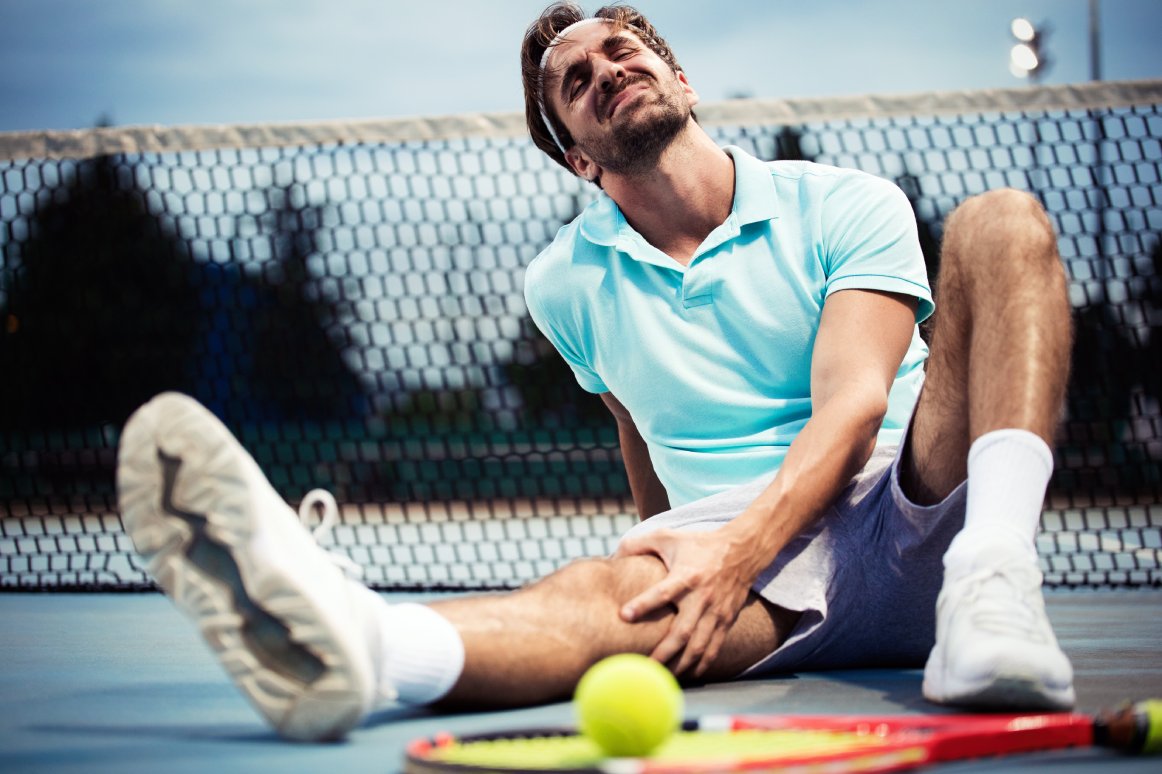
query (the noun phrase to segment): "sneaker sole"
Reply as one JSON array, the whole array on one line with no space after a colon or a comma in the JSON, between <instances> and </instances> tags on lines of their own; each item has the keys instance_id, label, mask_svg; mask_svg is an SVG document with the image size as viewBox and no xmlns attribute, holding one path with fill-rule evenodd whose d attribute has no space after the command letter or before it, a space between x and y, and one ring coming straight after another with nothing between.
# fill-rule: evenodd
<instances>
[{"instance_id":1,"label":"sneaker sole","mask_svg":"<svg viewBox=\"0 0 1162 774\"><path fill-rule=\"evenodd\" d=\"M971 682L958 680L945 674L936 686L937 681L929 677L926 670L922 688L924 697L934 703L982 709L1069 710L1075 705L1075 693L1071 685L1061 688L1051 687L1033 677L997 675Z\"/></svg>"},{"instance_id":2,"label":"sneaker sole","mask_svg":"<svg viewBox=\"0 0 1162 774\"><path fill-rule=\"evenodd\" d=\"M227 429L209 412L187 396L169 393L157 397L132 415L123 432L118 458L117 487L123 524L157 583L184 613L196 622L204 638L241 691L283 737L305 741L338 740L361 720L365 708L359 679L344 646L319 623L326 618L299 589L299 581L267 566L257 574L245 548L254 530L247 484L239 463L239 448Z\"/></svg>"}]
</instances>

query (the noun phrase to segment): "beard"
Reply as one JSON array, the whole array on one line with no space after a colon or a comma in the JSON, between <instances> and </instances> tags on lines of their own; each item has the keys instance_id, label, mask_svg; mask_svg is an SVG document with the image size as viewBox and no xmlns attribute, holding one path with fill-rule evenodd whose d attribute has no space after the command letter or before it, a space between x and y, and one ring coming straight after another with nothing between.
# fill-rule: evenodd
<instances>
[{"instance_id":1,"label":"beard","mask_svg":"<svg viewBox=\"0 0 1162 774\"><path fill-rule=\"evenodd\" d=\"M673 141L687 124L692 113L684 95L676 79L670 89L663 83L660 89L649 93L644 104L626 107L620 121L611 122L611 131L579 144L600 167L621 175L632 176L647 172L656 167L662 153ZM625 82L619 92L643 80L649 80L649 76L641 75ZM616 93L605 100L607 105Z\"/></svg>"}]
</instances>

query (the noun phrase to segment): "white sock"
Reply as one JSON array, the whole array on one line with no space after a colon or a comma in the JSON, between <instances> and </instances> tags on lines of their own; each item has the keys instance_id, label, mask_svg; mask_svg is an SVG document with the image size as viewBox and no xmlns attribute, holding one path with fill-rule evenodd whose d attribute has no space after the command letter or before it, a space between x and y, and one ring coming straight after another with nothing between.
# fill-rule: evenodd
<instances>
[{"instance_id":1,"label":"white sock","mask_svg":"<svg viewBox=\"0 0 1162 774\"><path fill-rule=\"evenodd\" d=\"M394 689L398 701L408 704L423 705L437 701L449 692L462 673L465 659L464 646L459 634L451 622L428 606L412 603L389 604L379 596L380 605L374 606L377 617L379 647L373 650L380 683Z\"/></svg>"},{"instance_id":2,"label":"white sock","mask_svg":"<svg viewBox=\"0 0 1162 774\"><path fill-rule=\"evenodd\" d=\"M1053 468L1052 450L1039 436L1026 430L1005 429L987 433L973 442L968 455L968 469L965 526L953 541L945 557L945 567L972 562L976 555L999 543L1023 547L1035 559L1035 537L1038 530L1045 494Z\"/></svg>"}]
</instances>

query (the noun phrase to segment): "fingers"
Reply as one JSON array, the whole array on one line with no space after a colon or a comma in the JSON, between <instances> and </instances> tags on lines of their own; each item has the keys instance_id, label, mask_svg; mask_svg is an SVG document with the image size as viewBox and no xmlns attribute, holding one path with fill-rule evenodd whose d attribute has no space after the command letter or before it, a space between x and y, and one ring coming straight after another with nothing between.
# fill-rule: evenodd
<instances>
[{"instance_id":1,"label":"fingers","mask_svg":"<svg viewBox=\"0 0 1162 774\"><path fill-rule=\"evenodd\" d=\"M694 677L701 677L706 673L717 658L721 651L726 639L727 626L721 623L718 627L714 628L709 641L702 653L702 655L693 672Z\"/></svg>"},{"instance_id":2,"label":"fingers","mask_svg":"<svg viewBox=\"0 0 1162 774\"><path fill-rule=\"evenodd\" d=\"M678 615L672 623L665 637L660 641L651 654L651 658L668 665L675 674L681 674L681 669L690 638L694 633L698 623L698 615L688 615L685 604L679 611ZM675 659L681 655L683 657L675 664Z\"/></svg>"},{"instance_id":3,"label":"fingers","mask_svg":"<svg viewBox=\"0 0 1162 774\"><path fill-rule=\"evenodd\" d=\"M707 671L719 654L724 643L729 624L716 609L703 609L697 616L691 615L688 621L675 620L670 632L655 651L659 658L666 656L665 663L670 663L671 659L678 657L672 668L676 675L688 674L698 678ZM679 620L684 615L684 610L679 613Z\"/></svg>"},{"instance_id":4,"label":"fingers","mask_svg":"<svg viewBox=\"0 0 1162 774\"><path fill-rule=\"evenodd\" d=\"M664 579L636 596L623 605L620 611L621 617L627 622L632 622L672 604L676 603L691 587L689 583L672 575L668 575ZM673 545L669 532L665 530L658 531L622 541L615 556L648 555L656 555L669 570L668 549Z\"/></svg>"},{"instance_id":5,"label":"fingers","mask_svg":"<svg viewBox=\"0 0 1162 774\"><path fill-rule=\"evenodd\" d=\"M651 653L653 658L667 665L677 674L691 674L697 678L706 673L723 649L727 633L743 604L748 585L724 560L714 544L669 530L659 530L622 541L617 550L617 556L656 555L666 568L666 576L622 605L618 613L625 622L631 623L669 608L676 613L667 632Z\"/></svg>"},{"instance_id":6,"label":"fingers","mask_svg":"<svg viewBox=\"0 0 1162 774\"><path fill-rule=\"evenodd\" d=\"M620 614L623 620L630 623L654 612L671 605L675 605L687 594L690 587L688 581L668 575L666 578L637 595L621 607Z\"/></svg>"}]
</instances>

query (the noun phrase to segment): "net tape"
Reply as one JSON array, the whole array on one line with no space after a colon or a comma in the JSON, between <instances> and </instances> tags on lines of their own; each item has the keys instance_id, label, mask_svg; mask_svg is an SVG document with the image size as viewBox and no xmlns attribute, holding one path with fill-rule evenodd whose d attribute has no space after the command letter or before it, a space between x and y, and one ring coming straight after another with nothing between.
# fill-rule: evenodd
<instances>
[{"instance_id":1,"label":"net tape","mask_svg":"<svg viewBox=\"0 0 1162 774\"><path fill-rule=\"evenodd\" d=\"M378 588L507 587L522 584L577 556L608 553L634 517L612 420L597 399L583 393L528 319L521 292L524 266L594 194L531 146L519 115L258 127L132 128L0 134L0 585L6 588L140 588L149 586L117 518L112 477L119 428L132 409L163 388L190 392L225 420L288 500L324 485L346 505L334 539ZM714 138L768 158L804 158L868 171L897 181L912 200L931 273L937 272L942 218L965 196L1005 184L1037 193L1057 228L1077 322L1073 379L1039 546L1048 583L1062 585L1162 585L1162 424L1161 81L1009 90L799 101L739 100L699 109Z\"/></svg>"},{"instance_id":2,"label":"net tape","mask_svg":"<svg viewBox=\"0 0 1162 774\"><path fill-rule=\"evenodd\" d=\"M364 581L374 588L392 590L467 590L515 588L542 577L573 559L611 554L620 535L636 521L619 501L564 504L520 501L482 511L468 503L432 503L412 508L387 505L344 506L342 520L323 547L347 555L362 568ZM87 508L32 517L17 509L13 517L0 519L0 552L4 557L0 582L6 591L145 590L154 587L114 511L95 512ZM1046 584L1055 587L1141 587L1162 585L1162 505L1136 505L1045 510L1037 543Z\"/></svg>"}]
</instances>

